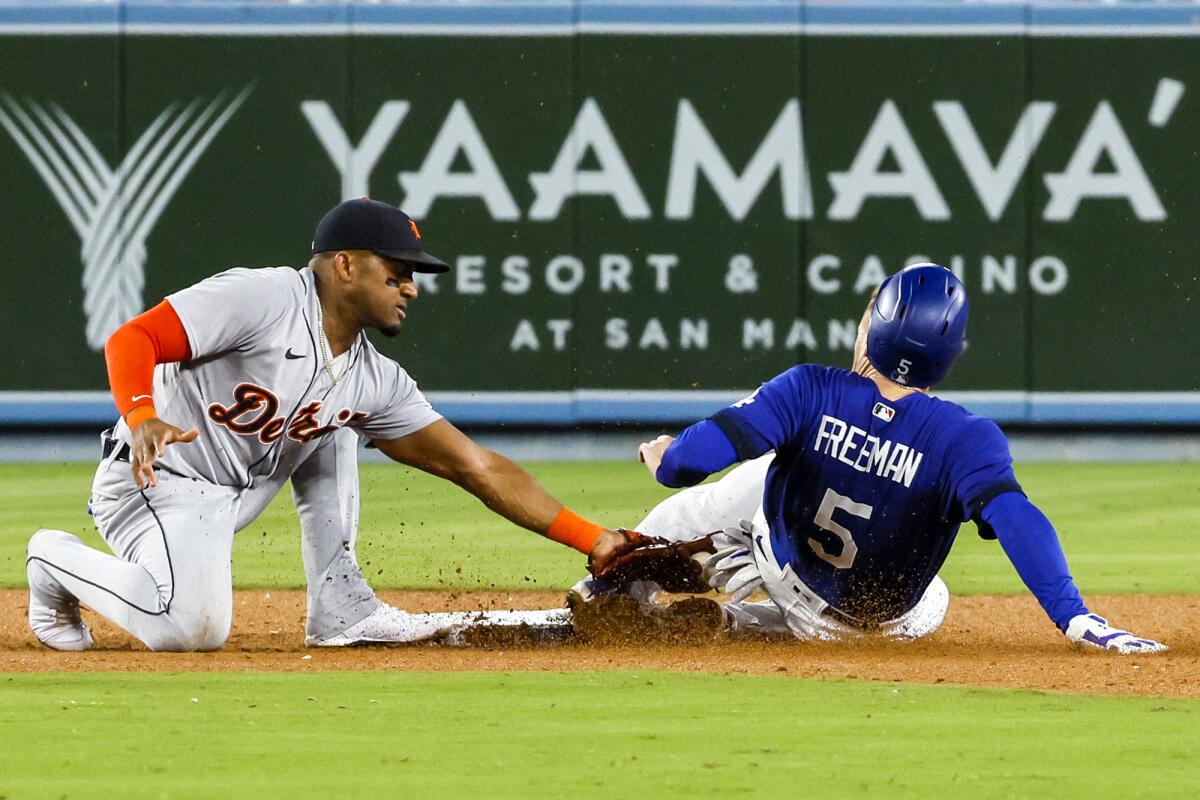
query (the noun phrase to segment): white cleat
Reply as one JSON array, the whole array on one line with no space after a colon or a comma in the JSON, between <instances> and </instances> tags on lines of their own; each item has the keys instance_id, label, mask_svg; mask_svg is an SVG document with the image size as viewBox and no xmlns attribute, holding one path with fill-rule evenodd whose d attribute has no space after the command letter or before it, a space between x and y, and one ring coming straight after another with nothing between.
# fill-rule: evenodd
<instances>
[{"instance_id":1,"label":"white cleat","mask_svg":"<svg viewBox=\"0 0 1200 800\"><path fill-rule=\"evenodd\" d=\"M78 600L68 595L48 576L38 562L31 561L26 564L30 590L29 598L28 621L31 629L38 640L50 648L62 651L83 651L91 648L94 642L88 626L82 621ZM52 582L55 586L46 586Z\"/></svg>"},{"instance_id":2,"label":"white cleat","mask_svg":"<svg viewBox=\"0 0 1200 800\"><path fill-rule=\"evenodd\" d=\"M426 641L445 633L449 626L448 621L438 614L410 614L386 604L382 604L367 617L340 633L323 639L312 636L306 637L305 645L309 647L344 647L358 644L381 643L405 643Z\"/></svg>"}]
</instances>

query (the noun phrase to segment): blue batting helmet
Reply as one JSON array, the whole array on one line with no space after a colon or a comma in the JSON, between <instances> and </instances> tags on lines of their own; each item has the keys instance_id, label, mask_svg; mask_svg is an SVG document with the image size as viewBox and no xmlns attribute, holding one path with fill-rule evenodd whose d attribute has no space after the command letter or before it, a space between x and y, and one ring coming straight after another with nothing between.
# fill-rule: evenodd
<instances>
[{"instance_id":1,"label":"blue batting helmet","mask_svg":"<svg viewBox=\"0 0 1200 800\"><path fill-rule=\"evenodd\" d=\"M941 382L964 349L969 306L964 286L954 273L941 265L925 263L910 266L888 277L881 285L870 315L866 351L869 362L887 378L901 385L926 388Z\"/></svg>"}]
</instances>

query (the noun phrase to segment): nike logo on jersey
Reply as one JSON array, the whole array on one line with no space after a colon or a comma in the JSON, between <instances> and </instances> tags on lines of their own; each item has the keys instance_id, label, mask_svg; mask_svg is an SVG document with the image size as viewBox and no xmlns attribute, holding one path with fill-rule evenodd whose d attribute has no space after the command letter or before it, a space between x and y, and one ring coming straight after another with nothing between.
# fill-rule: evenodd
<instances>
[{"instance_id":1,"label":"nike logo on jersey","mask_svg":"<svg viewBox=\"0 0 1200 800\"><path fill-rule=\"evenodd\" d=\"M305 357L303 354L295 354L290 347L285 354L285 358L290 360L301 359Z\"/></svg>"},{"instance_id":2,"label":"nike logo on jersey","mask_svg":"<svg viewBox=\"0 0 1200 800\"><path fill-rule=\"evenodd\" d=\"M131 402L136 402L142 399L153 399L152 395L145 394L139 395L132 397Z\"/></svg>"}]
</instances>

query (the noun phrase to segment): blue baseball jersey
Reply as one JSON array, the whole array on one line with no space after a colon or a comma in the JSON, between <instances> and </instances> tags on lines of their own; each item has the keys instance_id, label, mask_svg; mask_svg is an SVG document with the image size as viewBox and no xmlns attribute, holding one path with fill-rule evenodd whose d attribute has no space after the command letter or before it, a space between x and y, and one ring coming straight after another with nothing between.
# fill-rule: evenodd
<instances>
[{"instance_id":1,"label":"blue baseball jersey","mask_svg":"<svg viewBox=\"0 0 1200 800\"><path fill-rule=\"evenodd\" d=\"M771 546L781 567L788 564L802 581L840 612L865 623L894 619L913 607L941 568L962 522L974 518L988 534L979 512L994 496L1021 489L1015 480L1007 439L992 420L973 415L958 405L918 392L895 401L885 399L871 380L842 369L804 363L763 384L755 394L711 418L727 436L741 460L776 451L765 485L764 510L770 528Z\"/></svg>"}]
</instances>

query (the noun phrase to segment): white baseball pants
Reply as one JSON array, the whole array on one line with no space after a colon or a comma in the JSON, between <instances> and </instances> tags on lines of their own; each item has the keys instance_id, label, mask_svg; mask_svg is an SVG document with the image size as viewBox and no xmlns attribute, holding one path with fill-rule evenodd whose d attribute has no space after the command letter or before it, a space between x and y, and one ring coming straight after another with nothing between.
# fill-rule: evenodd
<instances>
[{"instance_id":1,"label":"white baseball pants","mask_svg":"<svg viewBox=\"0 0 1200 800\"><path fill-rule=\"evenodd\" d=\"M169 651L215 650L228 638L232 617L231 557L234 535L263 511L290 476L301 525L303 562L308 580L307 634L323 638L343 631L370 615L380 604L359 569L354 552L358 524L359 498L356 433L346 429L326 438L294 468L282 464L271 477L245 492L158 471L158 486L140 492L133 480L129 463L111 456L100 463L93 482L91 508L100 534L115 556L86 546L77 536L61 531L43 530L30 539L29 563L95 611L120 626L154 650Z\"/></svg>"},{"instance_id":2,"label":"white baseball pants","mask_svg":"<svg viewBox=\"0 0 1200 800\"><path fill-rule=\"evenodd\" d=\"M658 504L636 528L640 532L676 541L690 540L727 527L741 527L743 521L751 521L751 536L762 535L767 557L754 549L755 560L769 601L724 603L734 633L790 633L801 639L846 640L868 635L826 614L827 605L792 573L790 566L780 569L770 550L768 529L762 507L766 475L774 454L770 453L736 467L719 480L682 490ZM917 605L898 619L886 622L869 635L893 639L914 639L931 634L940 626L948 609L949 593L943 581L936 576Z\"/></svg>"},{"instance_id":3,"label":"white baseball pants","mask_svg":"<svg viewBox=\"0 0 1200 800\"><path fill-rule=\"evenodd\" d=\"M108 459L99 466L93 486L91 507L100 533L116 555L110 555L87 546L77 537L62 531L42 530L29 541L29 561L81 602L135 636L153 650L170 651L213 650L226 641L232 621L231 551L241 498L234 489L160 472L158 486L140 492L134 483L128 463Z\"/></svg>"}]
</instances>

